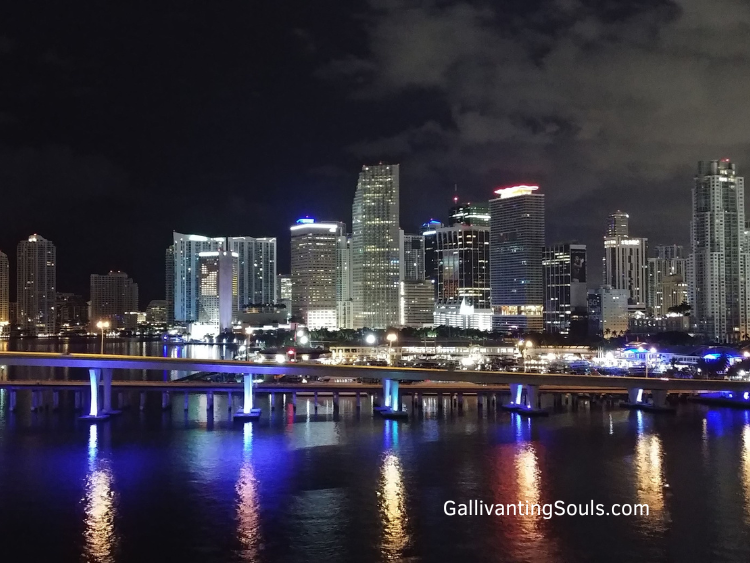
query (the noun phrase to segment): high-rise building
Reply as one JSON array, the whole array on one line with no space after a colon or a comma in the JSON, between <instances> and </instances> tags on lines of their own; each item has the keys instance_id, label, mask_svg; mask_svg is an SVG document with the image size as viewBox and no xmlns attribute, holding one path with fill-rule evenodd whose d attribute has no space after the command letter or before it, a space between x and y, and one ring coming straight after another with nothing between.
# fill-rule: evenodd
<instances>
[{"instance_id":1,"label":"high-rise building","mask_svg":"<svg viewBox=\"0 0 750 563\"><path fill-rule=\"evenodd\" d=\"M221 237L210 238L205 236L185 234L173 232L174 245L167 252L167 259L171 258L173 264L171 270L167 266L167 299L172 298L174 315L174 321L186 323L198 321L199 315L198 300L200 283L199 254L203 252L217 252L225 247L225 238ZM174 280L170 289L169 279Z\"/></svg>"},{"instance_id":2,"label":"high-rise building","mask_svg":"<svg viewBox=\"0 0 750 563\"><path fill-rule=\"evenodd\" d=\"M535 193L539 186L520 185L496 190L497 198L490 200L490 265L491 299L494 314L492 327L499 330L522 330L541 331L543 327L544 285L542 273L542 255L545 242L545 217L544 194Z\"/></svg>"},{"instance_id":3,"label":"high-rise building","mask_svg":"<svg viewBox=\"0 0 750 563\"><path fill-rule=\"evenodd\" d=\"M276 298L277 256L277 250L276 237L228 237L229 250L237 253L239 257L239 305L244 308L249 305L273 304Z\"/></svg>"},{"instance_id":4,"label":"high-rise building","mask_svg":"<svg viewBox=\"0 0 750 563\"><path fill-rule=\"evenodd\" d=\"M648 271L648 290L647 294L649 310L654 317L663 317L669 312L669 308L680 305L688 300L687 267L687 261L681 256L681 252L673 252L680 247L672 246L661 246L656 248L657 257L649 258L647 263Z\"/></svg>"},{"instance_id":5,"label":"high-rise building","mask_svg":"<svg viewBox=\"0 0 750 563\"><path fill-rule=\"evenodd\" d=\"M9 261L7 255L1 252L0 253L0 333L4 331L4 327L10 324L9 307Z\"/></svg>"},{"instance_id":6,"label":"high-rise building","mask_svg":"<svg viewBox=\"0 0 750 563\"><path fill-rule=\"evenodd\" d=\"M353 221L352 230L352 290L354 327L380 329L399 325L399 279L400 275L399 254L399 165L380 164L373 166L364 166L360 173L352 210Z\"/></svg>"},{"instance_id":7,"label":"high-rise building","mask_svg":"<svg viewBox=\"0 0 750 563\"><path fill-rule=\"evenodd\" d=\"M275 303L278 305L282 305L286 308L287 316L287 320L291 317L292 297L292 284L291 275L281 274L277 274L276 291L276 298Z\"/></svg>"},{"instance_id":8,"label":"high-rise building","mask_svg":"<svg viewBox=\"0 0 750 563\"><path fill-rule=\"evenodd\" d=\"M56 330L55 322L56 282L56 249L54 244L40 236L35 234L17 245L17 287L18 323L20 328L30 334L55 334Z\"/></svg>"},{"instance_id":9,"label":"high-rise building","mask_svg":"<svg viewBox=\"0 0 750 563\"><path fill-rule=\"evenodd\" d=\"M337 284L337 328L350 329L354 328L352 289L352 278L351 237L347 235L343 235L338 238Z\"/></svg>"},{"instance_id":10,"label":"high-rise building","mask_svg":"<svg viewBox=\"0 0 750 563\"><path fill-rule=\"evenodd\" d=\"M341 238L345 236L345 224L337 222L315 222L312 218L298 219L296 224L290 227L291 241L292 317L312 329L327 328L333 329L337 327L337 305L340 292L339 267Z\"/></svg>"},{"instance_id":11,"label":"high-rise building","mask_svg":"<svg viewBox=\"0 0 750 563\"><path fill-rule=\"evenodd\" d=\"M696 321L698 332L713 340L723 342L734 342L744 338L750 333L748 314L750 306L750 249L745 246L745 224L744 178L737 175L736 165L727 159L699 162L692 193L692 217L691 228L692 250L690 261L692 314Z\"/></svg>"},{"instance_id":12,"label":"high-rise building","mask_svg":"<svg viewBox=\"0 0 750 563\"><path fill-rule=\"evenodd\" d=\"M452 226L436 229L438 267L437 272L437 305L459 306L464 302L478 309L490 309L490 227L480 225L474 226L457 223Z\"/></svg>"},{"instance_id":13,"label":"high-rise building","mask_svg":"<svg viewBox=\"0 0 750 563\"><path fill-rule=\"evenodd\" d=\"M645 309L647 302L647 239L630 237L628 225L628 215L618 210L609 216L607 234L604 238L603 283L615 289L627 290L629 296L628 301L632 310Z\"/></svg>"},{"instance_id":14,"label":"high-rise building","mask_svg":"<svg viewBox=\"0 0 750 563\"><path fill-rule=\"evenodd\" d=\"M576 320L584 321L587 309L587 252L586 245L565 243L545 247L542 264L545 284L544 327L545 332L564 334L576 333L581 334L585 332L585 326L576 327Z\"/></svg>"},{"instance_id":15,"label":"high-rise building","mask_svg":"<svg viewBox=\"0 0 750 563\"><path fill-rule=\"evenodd\" d=\"M609 215L606 236L611 237L628 237L629 233L629 215L619 210Z\"/></svg>"},{"instance_id":16,"label":"high-rise building","mask_svg":"<svg viewBox=\"0 0 750 563\"><path fill-rule=\"evenodd\" d=\"M437 290L437 274L438 268L437 245L436 229L440 228L444 226L441 222L432 219L423 224L420 231L425 241L425 279L431 280L436 292ZM435 296L437 299L437 292Z\"/></svg>"},{"instance_id":17,"label":"high-rise building","mask_svg":"<svg viewBox=\"0 0 750 563\"><path fill-rule=\"evenodd\" d=\"M664 260L681 259L685 259L684 250L682 245L672 244L674 245L657 245L653 247L654 257Z\"/></svg>"},{"instance_id":18,"label":"high-rise building","mask_svg":"<svg viewBox=\"0 0 750 563\"><path fill-rule=\"evenodd\" d=\"M236 252L222 250L203 252L199 253L198 260L199 272L198 319L199 323L214 325L217 333L230 330L238 312L238 256Z\"/></svg>"},{"instance_id":19,"label":"high-rise building","mask_svg":"<svg viewBox=\"0 0 750 563\"><path fill-rule=\"evenodd\" d=\"M399 262L401 270L400 277L402 281L423 281L425 278L425 239L423 235L405 234L403 230L399 230L400 252Z\"/></svg>"},{"instance_id":20,"label":"high-rise building","mask_svg":"<svg viewBox=\"0 0 750 563\"><path fill-rule=\"evenodd\" d=\"M399 326L416 327L432 326L433 322L434 304L434 291L432 287L432 282L428 280L420 281L402 281L400 285L399 300L400 317Z\"/></svg>"},{"instance_id":21,"label":"high-rise building","mask_svg":"<svg viewBox=\"0 0 750 563\"><path fill-rule=\"evenodd\" d=\"M166 322L168 326L174 325L175 319L175 305L174 301L175 279L174 245L167 247L165 255L165 276L166 286L165 290L166 312Z\"/></svg>"},{"instance_id":22,"label":"high-rise building","mask_svg":"<svg viewBox=\"0 0 750 563\"><path fill-rule=\"evenodd\" d=\"M55 309L56 315L56 326L58 331L62 334L84 334L88 332L89 326L89 303L82 295L71 293L57 292Z\"/></svg>"},{"instance_id":23,"label":"high-rise building","mask_svg":"<svg viewBox=\"0 0 750 563\"><path fill-rule=\"evenodd\" d=\"M167 300L151 300L146 309L146 323L153 325L162 325L167 323Z\"/></svg>"},{"instance_id":24,"label":"high-rise building","mask_svg":"<svg viewBox=\"0 0 750 563\"><path fill-rule=\"evenodd\" d=\"M456 204L450 209L449 226L458 225L469 225L489 227L490 221L489 205L485 203L475 204L468 203L462 204Z\"/></svg>"},{"instance_id":25,"label":"high-rise building","mask_svg":"<svg viewBox=\"0 0 750 563\"><path fill-rule=\"evenodd\" d=\"M138 285L125 272L114 272L110 271L107 275L91 274L90 279L91 312L90 321L92 333L96 331L96 323L103 321L108 322L111 329L136 328L130 324L136 318L130 314L138 311Z\"/></svg>"},{"instance_id":26,"label":"high-rise building","mask_svg":"<svg viewBox=\"0 0 750 563\"><path fill-rule=\"evenodd\" d=\"M629 315L628 306L629 292L624 289L615 289L609 286L603 286L598 289L589 291L588 296L588 311L589 333L598 335L607 338L625 335L629 327Z\"/></svg>"}]
</instances>

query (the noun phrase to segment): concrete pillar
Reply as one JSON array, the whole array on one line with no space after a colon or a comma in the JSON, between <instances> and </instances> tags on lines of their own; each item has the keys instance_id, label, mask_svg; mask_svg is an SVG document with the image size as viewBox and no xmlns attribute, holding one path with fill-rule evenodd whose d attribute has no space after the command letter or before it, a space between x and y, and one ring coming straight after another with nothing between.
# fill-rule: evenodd
<instances>
[{"instance_id":1,"label":"concrete pillar","mask_svg":"<svg viewBox=\"0 0 750 563\"><path fill-rule=\"evenodd\" d=\"M184 393L184 411L188 411L189 409L189 393L190 392L186 391Z\"/></svg>"},{"instance_id":2,"label":"concrete pillar","mask_svg":"<svg viewBox=\"0 0 750 563\"><path fill-rule=\"evenodd\" d=\"M457 402L458 408L461 412L463 409L463 405L464 403L463 398L464 400L463 393L458 393L457 396Z\"/></svg>"},{"instance_id":3,"label":"concrete pillar","mask_svg":"<svg viewBox=\"0 0 750 563\"><path fill-rule=\"evenodd\" d=\"M15 389L11 389L10 392L10 408L11 412L15 412L17 407L17 392Z\"/></svg>"},{"instance_id":4,"label":"concrete pillar","mask_svg":"<svg viewBox=\"0 0 750 563\"><path fill-rule=\"evenodd\" d=\"M166 410L169 409L170 405L170 398L169 391L164 390L166 391L162 391L162 410Z\"/></svg>"},{"instance_id":5,"label":"concrete pillar","mask_svg":"<svg viewBox=\"0 0 750 563\"><path fill-rule=\"evenodd\" d=\"M206 395L207 397L207 411L213 411L214 407L214 395L212 391L208 391Z\"/></svg>"},{"instance_id":6,"label":"concrete pillar","mask_svg":"<svg viewBox=\"0 0 750 563\"><path fill-rule=\"evenodd\" d=\"M391 398L390 403L392 410L399 412L401 411L401 400L399 392L399 382L396 380L390 380L390 394Z\"/></svg>"},{"instance_id":7,"label":"concrete pillar","mask_svg":"<svg viewBox=\"0 0 750 563\"><path fill-rule=\"evenodd\" d=\"M420 392L416 392L415 394L416 406L418 410L422 410L422 395Z\"/></svg>"},{"instance_id":8,"label":"concrete pillar","mask_svg":"<svg viewBox=\"0 0 750 563\"><path fill-rule=\"evenodd\" d=\"M231 391L228 391L227 396L227 407L228 411L231 411L233 406L233 396Z\"/></svg>"},{"instance_id":9,"label":"concrete pillar","mask_svg":"<svg viewBox=\"0 0 750 563\"><path fill-rule=\"evenodd\" d=\"M634 404L642 402L643 396L643 389L634 387L628 389L628 403Z\"/></svg>"},{"instance_id":10,"label":"concrete pillar","mask_svg":"<svg viewBox=\"0 0 750 563\"><path fill-rule=\"evenodd\" d=\"M318 391L315 391L314 394L314 409L316 413L318 409Z\"/></svg>"},{"instance_id":11,"label":"concrete pillar","mask_svg":"<svg viewBox=\"0 0 750 563\"><path fill-rule=\"evenodd\" d=\"M659 407L666 407L667 390L652 390L652 395L653 405Z\"/></svg>"},{"instance_id":12,"label":"concrete pillar","mask_svg":"<svg viewBox=\"0 0 750 563\"><path fill-rule=\"evenodd\" d=\"M522 398L523 384L510 384L510 403L508 404L515 405L522 405Z\"/></svg>"},{"instance_id":13,"label":"concrete pillar","mask_svg":"<svg viewBox=\"0 0 750 563\"><path fill-rule=\"evenodd\" d=\"M361 409L361 394L360 392L356 392L356 409L359 410Z\"/></svg>"},{"instance_id":14,"label":"concrete pillar","mask_svg":"<svg viewBox=\"0 0 750 563\"><path fill-rule=\"evenodd\" d=\"M437 395L437 407L438 411L442 411L444 407L443 403L444 397L443 399L443 394L439 392Z\"/></svg>"},{"instance_id":15,"label":"concrete pillar","mask_svg":"<svg viewBox=\"0 0 750 563\"><path fill-rule=\"evenodd\" d=\"M297 396L296 392L292 392L292 401L293 411L296 412L297 408Z\"/></svg>"},{"instance_id":16,"label":"concrete pillar","mask_svg":"<svg viewBox=\"0 0 750 563\"><path fill-rule=\"evenodd\" d=\"M539 409L539 387L536 385L526 385L526 398L527 406L532 409Z\"/></svg>"},{"instance_id":17,"label":"concrete pillar","mask_svg":"<svg viewBox=\"0 0 750 563\"><path fill-rule=\"evenodd\" d=\"M90 381L90 407L89 416L94 417L99 416L99 382L101 375L101 369L92 368L89 369Z\"/></svg>"},{"instance_id":18,"label":"concrete pillar","mask_svg":"<svg viewBox=\"0 0 750 563\"><path fill-rule=\"evenodd\" d=\"M54 411L60 410L59 409L59 391L57 390L53 390L52 395L52 407Z\"/></svg>"},{"instance_id":19,"label":"concrete pillar","mask_svg":"<svg viewBox=\"0 0 750 563\"><path fill-rule=\"evenodd\" d=\"M112 394L112 369L108 368L101 369L101 376L103 387L103 399L102 412L107 413L112 412L111 396Z\"/></svg>"},{"instance_id":20,"label":"concrete pillar","mask_svg":"<svg viewBox=\"0 0 750 563\"><path fill-rule=\"evenodd\" d=\"M390 379L383 379L383 404L381 404L381 407L388 407L392 406L391 403L392 397L392 393L391 389L392 383Z\"/></svg>"},{"instance_id":21,"label":"concrete pillar","mask_svg":"<svg viewBox=\"0 0 750 563\"><path fill-rule=\"evenodd\" d=\"M276 394L272 392L269 394L270 407L271 411L275 410L275 402Z\"/></svg>"},{"instance_id":22,"label":"concrete pillar","mask_svg":"<svg viewBox=\"0 0 750 563\"><path fill-rule=\"evenodd\" d=\"M333 394L333 400L334 410L338 410L339 408L339 392L337 391L336 390Z\"/></svg>"},{"instance_id":23,"label":"concrete pillar","mask_svg":"<svg viewBox=\"0 0 750 563\"><path fill-rule=\"evenodd\" d=\"M477 393L477 405L479 410L481 410L483 409L483 405L484 397L482 393Z\"/></svg>"},{"instance_id":24,"label":"concrete pillar","mask_svg":"<svg viewBox=\"0 0 750 563\"><path fill-rule=\"evenodd\" d=\"M253 388L253 374L244 374L243 379L243 413L250 413L254 405Z\"/></svg>"},{"instance_id":25,"label":"concrete pillar","mask_svg":"<svg viewBox=\"0 0 750 563\"><path fill-rule=\"evenodd\" d=\"M74 409L77 411L81 409L82 407L82 400L81 392L79 391L74 391Z\"/></svg>"},{"instance_id":26,"label":"concrete pillar","mask_svg":"<svg viewBox=\"0 0 750 563\"><path fill-rule=\"evenodd\" d=\"M38 393L36 390L32 389L31 394L31 412L36 412L38 408L38 403L37 405L38 397Z\"/></svg>"},{"instance_id":27,"label":"concrete pillar","mask_svg":"<svg viewBox=\"0 0 750 563\"><path fill-rule=\"evenodd\" d=\"M124 393L121 391L119 391L117 397L117 408L121 410L126 406Z\"/></svg>"},{"instance_id":28,"label":"concrete pillar","mask_svg":"<svg viewBox=\"0 0 750 563\"><path fill-rule=\"evenodd\" d=\"M139 407L140 411L144 411L145 409L146 398L146 394L143 390L140 394L140 403Z\"/></svg>"}]
</instances>

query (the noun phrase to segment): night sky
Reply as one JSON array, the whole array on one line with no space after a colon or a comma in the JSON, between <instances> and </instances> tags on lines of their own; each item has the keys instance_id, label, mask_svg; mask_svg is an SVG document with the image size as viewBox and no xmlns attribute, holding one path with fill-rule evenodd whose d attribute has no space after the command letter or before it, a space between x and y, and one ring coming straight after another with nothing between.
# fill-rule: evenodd
<instances>
[{"instance_id":1,"label":"night sky","mask_svg":"<svg viewBox=\"0 0 750 563\"><path fill-rule=\"evenodd\" d=\"M351 222L351 203L362 163L401 162L401 226L411 232L427 219L445 217L456 183L462 201L488 200L495 186L535 182L547 196L547 241L577 240L589 244L591 276L596 280L606 215L619 207L631 214L631 235L649 237L651 244L688 243L692 178L699 159L732 158L744 174L750 161L750 3L743 0L612 1L526 0L472 2L388 0L288 0L227 2L8 2L0 13L0 247L11 259L13 277L17 241L36 231L58 247L58 290L88 294L88 276L113 269L126 271L140 284L141 306L164 295L164 254L173 230L210 235L278 236L280 272L289 272L288 226L300 215Z\"/></svg>"}]
</instances>

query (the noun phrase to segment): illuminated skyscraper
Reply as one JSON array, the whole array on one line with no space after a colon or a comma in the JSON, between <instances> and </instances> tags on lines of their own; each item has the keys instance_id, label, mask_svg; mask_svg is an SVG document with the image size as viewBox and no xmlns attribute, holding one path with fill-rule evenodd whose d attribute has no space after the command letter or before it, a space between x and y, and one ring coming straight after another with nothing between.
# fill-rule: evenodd
<instances>
[{"instance_id":1,"label":"illuminated skyscraper","mask_svg":"<svg viewBox=\"0 0 750 563\"><path fill-rule=\"evenodd\" d=\"M9 263L7 255L1 252L0 253L0 333L2 333L9 322Z\"/></svg>"},{"instance_id":2,"label":"illuminated skyscraper","mask_svg":"<svg viewBox=\"0 0 750 563\"><path fill-rule=\"evenodd\" d=\"M432 281L436 292L437 292L437 278L438 266L436 229L443 227L441 221L431 220L421 226L421 233L425 241L425 279Z\"/></svg>"},{"instance_id":3,"label":"illuminated skyscraper","mask_svg":"<svg viewBox=\"0 0 750 563\"><path fill-rule=\"evenodd\" d=\"M167 284L171 279L173 283L171 288L167 288L167 298L171 297L174 312L173 317L176 322L191 322L198 321L198 301L200 281L200 274L198 260L200 252L217 252L225 247L225 238L221 237L211 238L203 236L185 234L173 232L174 245L167 252L167 260L171 258L173 266L170 270L167 266Z\"/></svg>"},{"instance_id":4,"label":"illuminated skyscraper","mask_svg":"<svg viewBox=\"0 0 750 563\"><path fill-rule=\"evenodd\" d=\"M312 329L327 328L337 328L337 304L340 291L339 268L339 247L343 236L345 242L345 224L337 222L316 222L312 219L301 219L290 228L291 238L292 316Z\"/></svg>"},{"instance_id":5,"label":"illuminated skyscraper","mask_svg":"<svg viewBox=\"0 0 750 563\"><path fill-rule=\"evenodd\" d=\"M542 274L542 255L545 242L545 218L544 195L535 192L539 187L522 185L495 190L497 198L490 200L490 263L491 299L493 311L493 328L499 330L524 330L541 331L543 327L544 286Z\"/></svg>"},{"instance_id":6,"label":"illuminated skyscraper","mask_svg":"<svg viewBox=\"0 0 750 563\"><path fill-rule=\"evenodd\" d=\"M354 327L380 329L399 325L399 165L380 164L373 166L362 166L353 205L352 246L352 288Z\"/></svg>"},{"instance_id":7,"label":"illuminated skyscraper","mask_svg":"<svg viewBox=\"0 0 750 563\"><path fill-rule=\"evenodd\" d=\"M399 230L400 250L400 256L399 258L401 271L400 275L402 281L423 281L425 278L425 239L423 235L407 234L402 230Z\"/></svg>"},{"instance_id":8,"label":"illuminated skyscraper","mask_svg":"<svg viewBox=\"0 0 750 563\"><path fill-rule=\"evenodd\" d=\"M32 235L28 239L19 243L17 249L17 281L18 323L20 328L31 334L54 334L56 329L55 323L56 281L56 249L53 243L38 235Z\"/></svg>"},{"instance_id":9,"label":"illuminated skyscraper","mask_svg":"<svg viewBox=\"0 0 750 563\"><path fill-rule=\"evenodd\" d=\"M96 332L96 323L100 321L108 321L112 329L133 328L137 327L128 324L138 320L135 316L125 314L139 311L138 304L138 286L125 272L110 272L105 275L94 274L90 275L90 293L91 301L90 330Z\"/></svg>"},{"instance_id":10,"label":"illuminated skyscraper","mask_svg":"<svg viewBox=\"0 0 750 563\"><path fill-rule=\"evenodd\" d=\"M585 334L585 319L588 305L587 276L587 254L586 245L566 243L545 247L543 259L543 271L545 286L544 331L561 334Z\"/></svg>"},{"instance_id":11,"label":"illuminated skyscraper","mask_svg":"<svg viewBox=\"0 0 750 563\"><path fill-rule=\"evenodd\" d=\"M456 204L450 209L449 226L458 225L468 225L489 227L490 219L489 207L487 203L476 204L467 203L463 204Z\"/></svg>"},{"instance_id":12,"label":"illuminated skyscraper","mask_svg":"<svg viewBox=\"0 0 750 563\"><path fill-rule=\"evenodd\" d=\"M647 266L647 239L630 237L628 226L628 215L620 211L609 215L607 234L604 238L603 284L617 290L628 290L628 303L631 309L645 309L647 302L648 275Z\"/></svg>"},{"instance_id":13,"label":"illuminated skyscraper","mask_svg":"<svg viewBox=\"0 0 750 563\"><path fill-rule=\"evenodd\" d=\"M735 164L726 159L719 161L700 161L692 192L693 213L691 227L692 253L689 266L692 304L692 316L696 319L698 332L713 340L724 342L734 342L746 338L750 330L748 319L750 304L750 248L746 248L744 233L745 223L744 178L737 175Z\"/></svg>"},{"instance_id":14,"label":"illuminated skyscraper","mask_svg":"<svg viewBox=\"0 0 750 563\"><path fill-rule=\"evenodd\" d=\"M229 250L237 253L239 257L239 302L241 308L251 304L273 304L276 299L277 263L277 252L276 237L228 237Z\"/></svg>"},{"instance_id":15,"label":"illuminated skyscraper","mask_svg":"<svg viewBox=\"0 0 750 563\"><path fill-rule=\"evenodd\" d=\"M199 272L198 319L200 323L216 325L216 333L231 330L233 320L237 317L238 307L238 255L234 252L222 250L216 251L200 252L198 258Z\"/></svg>"}]
</instances>

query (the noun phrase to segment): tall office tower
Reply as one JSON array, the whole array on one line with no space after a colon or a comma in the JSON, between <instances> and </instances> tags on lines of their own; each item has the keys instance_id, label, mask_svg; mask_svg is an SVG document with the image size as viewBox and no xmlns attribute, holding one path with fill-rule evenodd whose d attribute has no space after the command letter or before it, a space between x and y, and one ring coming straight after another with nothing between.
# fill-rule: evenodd
<instances>
[{"instance_id":1,"label":"tall office tower","mask_svg":"<svg viewBox=\"0 0 750 563\"><path fill-rule=\"evenodd\" d=\"M674 244L675 245L658 245L654 246L654 257L665 260L680 259L685 259L683 246Z\"/></svg>"},{"instance_id":2,"label":"tall office tower","mask_svg":"<svg viewBox=\"0 0 750 563\"><path fill-rule=\"evenodd\" d=\"M691 261L691 279L692 313L696 320L698 332L713 340L723 342L734 342L744 338L750 331L748 324L750 269L750 249L745 246L744 235L745 223L744 178L737 175L736 166L727 159L719 161L699 161L692 194L693 209L691 227L692 250Z\"/></svg>"},{"instance_id":3,"label":"tall office tower","mask_svg":"<svg viewBox=\"0 0 750 563\"><path fill-rule=\"evenodd\" d=\"M436 292L437 292L437 274L438 268L436 229L440 228L444 226L440 221L431 220L423 224L420 232L424 238L425 242L425 279L432 281ZM434 295L437 299L437 293Z\"/></svg>"},{"instance_id":4,"label":"tall office tower","mask_svg":"<svg viewBox=\"0 0 750 563\"><path fill-rule=\"evenodd\" d=\"M399 165L380 164L373 166L364 166L360 173L352 210L353 221L352 230L352 288L354 327L380 329L399 325Z\"/></svg>"},{"instance_id":5,"label":"tall office tower","mask_svg":"<svg viewBox=\"0 0 750 563\"><path fill-rule=\"evenodd\" d=\"M607 338L625 335L629 328L628 291L624 289L614 289L609 286L601 286L600 289L588 291L588 312L589 334L596 334Z\"/></svg>"},{"instance_id":6,"label":"tall office tower","mask_svg":"<svg viewBox=\"0 0 750 563\"><path fill-rule=\"evenodd\" d=\"M345 224L337 222L325 222L317 223L312 218L298 219L296 224L290 227L291 241L292 316L312 329L328 328L333 329L337 327L337 302L339 287L338 275L340 238L345 235Z\"/></svg>"},{"instance_id":7,"label":"tall office tower","mask_svg":"<svg viewBox=\"0 0 750 563\"><path fill-rule=\"evenodd\" d=\"M173 325L175 321L174 292L175 286L175 276L174 246L171 246L167 248L165 255L165 279L166 285L165 290L166 312L166 318L165 322L169 326Z\"/></svg>"},{"instance_id":8,"label":"tall office tower","mask_svg":"<svg viewBox=\"0 0 750 563\"><path fill-rule=\"evenodd\" d=\"M489 227L490 219L489 207L487 203L476 204L466 203L464 204L456 204L450 209L449 224L451 226L459 224L464 225L484 226Z\"/></svg>"},{"instance_id":9,"label":"tall office tower","mask_svg":"<svg viewBox=\"0 0 750 563\"><path fill-rule=\"evenodd\" d=\"M138 285L124 272L110 272L106 275L92 274L90 278L90 290L91 304L90 329L93 333L97 330L96 323L100 321L109 321L111 329L136 328L131 324L138 319L129 313L138 312Z\"/></svg>"},{"instance_id":10,"label":"tall office tower","mask_svg":"<svg viewBox=\"0 0 750 563\"><path fill-rule=\"evenodd\" d=\"M237 253L239 257L239 303L241 308L253 304L272 304L276 301L277 255L276 237L228 237L229 250Z\"/></svg>"},{"instance_id":11,"label":"tall office tower","mask_svg":"<svg viewBox=\"0 0 750 563\"><path fill-rule=\"evenodd\" d=\"M628 215L618 210L609 216L607 234L604 238L603 281L604 285L617 289L628 290L630 309L642 309L646 307L647 301L647 239L630 237L628 229Z\"/></svg>"},{"instance_id":12,"label":"tall office tower","mask_svg":"<svg viewBox=\"0 0 750 563\"><path fill-rule=\"evenodd\" d=\"M431 280L423 280L421 281L404 281L400 282L399 303L400 326L411 327L418 327L432 326L434 317L434 293Z\"/></svg>"},{"instance_id":13,"label":"tall office tower","mask_svg":"<svg viewBox=\"0 0 750 563\"><path fill-rule=\"evenodd\" d=\"M164 325L167 321L167 304L166 300L151 300L146 309L146 322L151 325Z\"/></svg>"},{"instance_id":14,"label":"tall office tower","mask_svg":"<svg viewBox=\"0 0 750 563\"><path fill-rule=\"evenodd\" d=\"M545 247L542 264L545 284L544 328L545 332L564 334L585 334L584 320L587 312L587 254L586 245L565 243Z\"/></svg>"},{"instance_id":15,"label":"tall office tower","mask_svg":"<svg viewBox=\"0 0 750 563\"><path fill-rule=\"evenodd\" d=\"M425 278L425 239L423 235L405 234L403 230L399 230L399 240L400 254L399 258L400 268L400 277L402 281L423 281Z\"/></svg>"},{"instance_id":16,"label":"tall office tower","mask_svg":"<svg viewBox=\"0 0 750 563\"><path fill-rule=\"evenodd\" d=\"M687 260L681 257L681 252L674 252L677 246L662 246L656 248L657 257L648 258L647 264L648 276L648 289L647 293L648 307L652 315L656 317L663 317L669 312L669 308L680 305L688 300L687 267ZM674 256L669 259L664 256Z\"/></svg>"},{"instance_id":17,"label":"tall office tower","mask_svg":"<svg viewBox=\"0 0 750 563\"><path fill-rule=\"evenodd\" d=\"M238 308L238 253L224 250L202 252L198 256L199 280L198 308L199 312L198 317L199 322L214 325L218 333L232 329L232 323L237 316Z\"/></svg>"},{"instance_id":18,"label":"tall office tower","mask_svg":"<svg viewBox=\"0 0 750 563\"><path fill-rule=\"evenodd\" d=\"M226 243L223 237L210 238L205 236L185 234L174 232L173 236L174 244L167 252L167 259L171 256L173 263L171 270L167 266L167 279L173 279L172 289L167 288L167 297L172 297L173 307L173 321L186 323L198 321L198 302L200 275L198 261L200 252L217 252L225 248Z\"/></svg>"},{"instance_id":19,"label":"tall office tower","mask_svg":"<svg viewBox=\"0 0 750 563\"><path fill-rule=\"evenodd\" d=\"M490 228L486 226L473 226L456 223L452 226L436 229L437 248L436 252L438 265L437 272L437 305L460 306L463 302L478 309L490 309Z\"/></svg>"},{"instance_id":20,"label":"tall office tower","mask_svg":"<svg viewBox=\"0 0 750 563\"><path fill-rule=\"evenodd\" d=\"M619 210L609 215L608 219L607 234L608 237L629 237L629 215Z\"/></svg>"},{"instance_id":21,"label":"tall office tower","mask_svg":"<svg viewBox=\"0 0 750 563\"><path fill-rule=\"evenodd\" d=\"M3 332L3 327L9 324L10 320L9 315L9 263L7 255L1 252L0 253L0 333Z\"/></svg>"},{"instance_id":22,"label":"tall office tower","mask_svg":"<svg viewBox=\"0 0 750 563\"><path fill-rule=\"evenodd\" d=\"M351 243L351 238L347 235L340 235L338 239L337 282L337 328L350 329L354 328L352 290Z\"/></svg>"},{"instance_id":23,"label":"tall office tower","mask_svg":"<svg viewBox=\"0 0 750 563\"><path fill-rule=\"evenodd\" d=\"M287 318L291 317L292 297L292 284L291 275L281 274L277 274L276 291L276 295L275 304L284 305L287 311Z\"/></svg>"},{"instance_id":24,"label":"tall office tower","mask_svg":"<svg viewBox=\"0 0 750 563\"><path fill-rule=\"evenodd\" d=\"M545 242L545 218L544 195L535 193L539 186L520 185L496 190L497 198L490 200L490 265L491 299L493 311L493 328L500 330L524 330L541 331L543 327L544 285L542 273L542 255Z\"/></svg>"},{"instance_id":25,"label":"tall office tower","mask_svg":"<svg viewBox=\"0 0 750 563\"><path fill-rule=\"evenodd\" d=\"M53 243L36 234L21 242L17 245L17 291L18 323L20 328L30 334L52 334L56 333L55 318L56 286L56 249Z\"/></svg>"}]
</instances>

